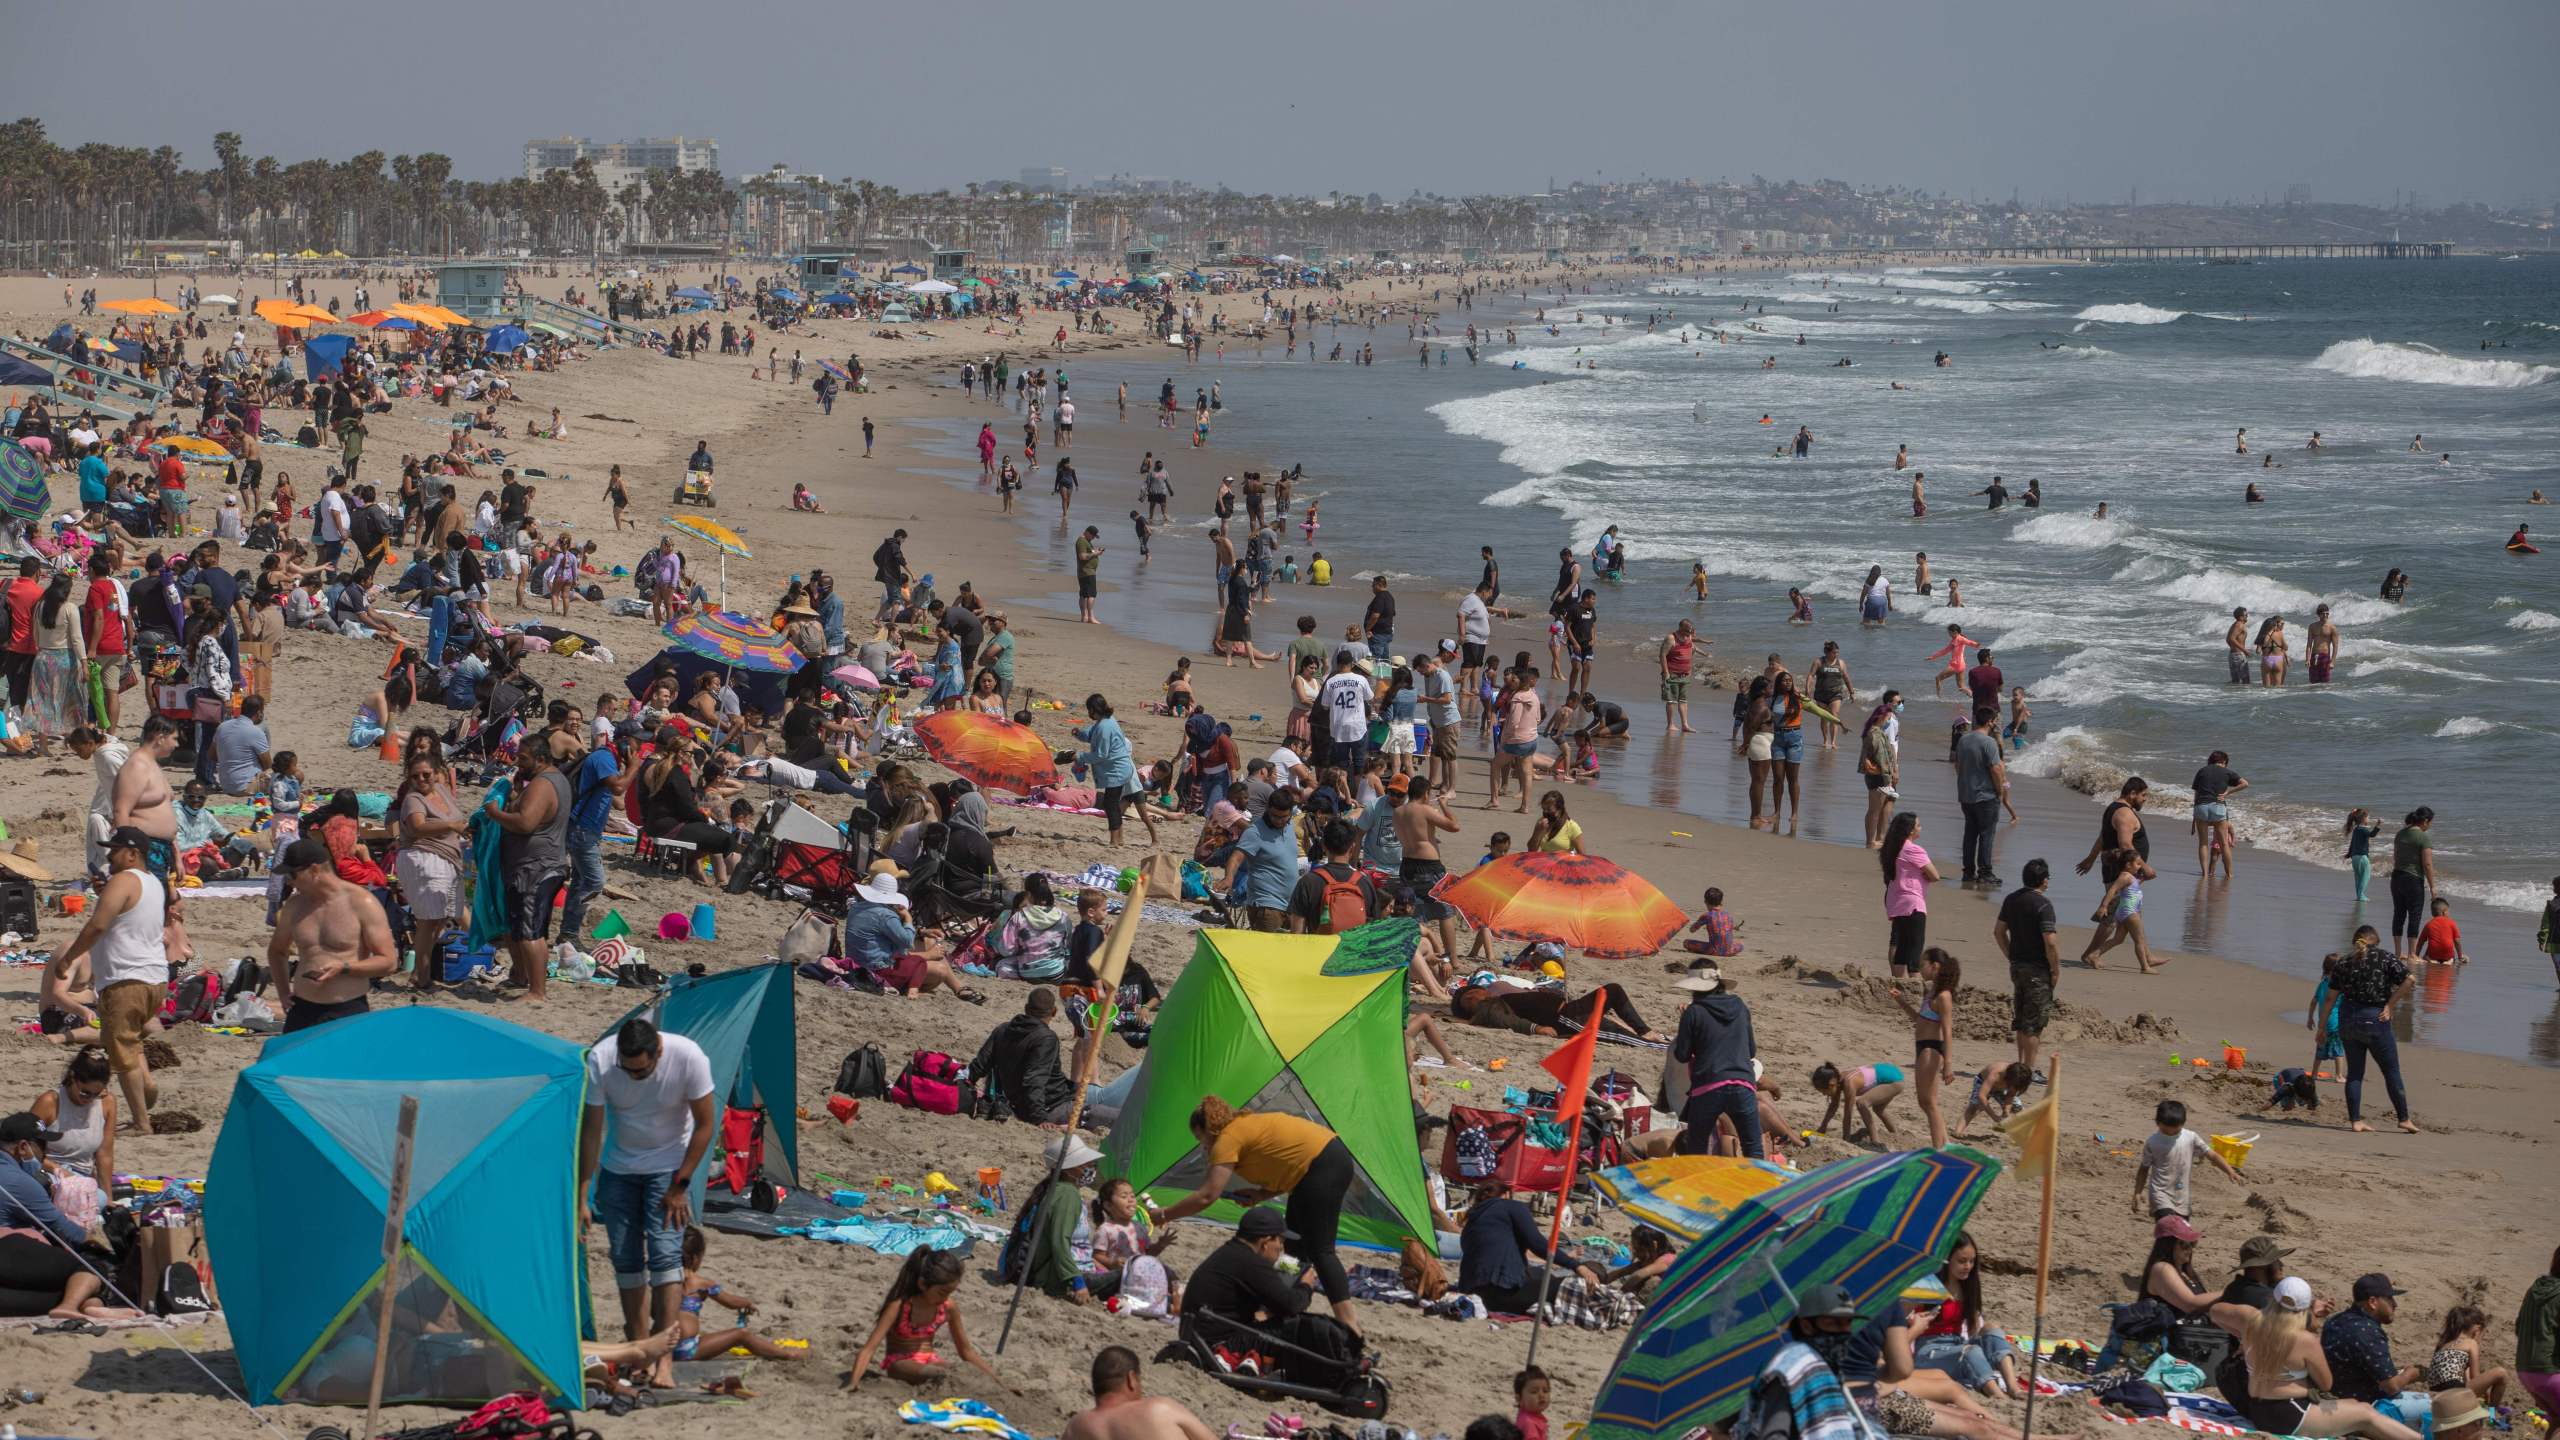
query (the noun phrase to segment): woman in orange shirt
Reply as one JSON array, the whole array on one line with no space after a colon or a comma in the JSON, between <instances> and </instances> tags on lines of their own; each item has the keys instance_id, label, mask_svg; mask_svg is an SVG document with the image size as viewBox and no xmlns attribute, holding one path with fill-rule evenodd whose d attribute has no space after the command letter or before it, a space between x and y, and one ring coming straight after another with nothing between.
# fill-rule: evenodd
<instances>
[{"instance_id":1,"label":"woman in orange shirt","mask_svg":"<svg viewBox=\"0 0 2560 1440\"><path fill-rule=\"evenodd\" d=\"M1272 1196L1287 1195L1284 1222L1296 1238L1288 1242L1287 1250L1312 1270L1335 1319L1358 1335L1360 1330L1345 1270L1336 1250L1343 1201L1355 1178L1356 1167L1346 1146L1332 1130L1304 1119L1274 1112L1240 1112L1216 1096L1205 1096L1189 1117L1191 1131L1204 1147L1210 1170L1197 1191L1153 1215L1159 1226L1196 1214L1227 1197L1250 1207ZM1230 1197L1227 1185L1238 1175L1251 1187Z\"/></svg>"}]
</instances>

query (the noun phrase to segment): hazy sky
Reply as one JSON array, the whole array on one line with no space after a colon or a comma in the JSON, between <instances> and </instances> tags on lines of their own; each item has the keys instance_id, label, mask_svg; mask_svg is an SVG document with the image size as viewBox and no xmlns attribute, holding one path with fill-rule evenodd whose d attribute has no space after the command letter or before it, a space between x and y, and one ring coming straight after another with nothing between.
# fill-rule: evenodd
<instances>
[{"instance_id":1,"label":"hazy sky","mask_svg":"<svg viewBox=\"0 0 2560 1440\"><path fill-rule=\"evenodd\" d=\"M2547 201L2560 192L2560 146L2552 140L2549 72L2560 51L2556 0L2260 0L1998 3L1614 3L1610 0L1294 0L1252 5L1131 0L884 6L859 0L619 0L609 5L444 0L432 5L13 0L6 8L0 111L39 116L59 143L175 144L201 166L220 128L279 158L442 149L470 179L517 173L523 140L539 135L710 135L733 176L774 164L924 190L1055 163L1084 178L1125 171L1285 192L1527 191L1554 177L1827 177L1996 196L2218 200L2308 184L2319 199Z\"/></svg>"}]
</instances>

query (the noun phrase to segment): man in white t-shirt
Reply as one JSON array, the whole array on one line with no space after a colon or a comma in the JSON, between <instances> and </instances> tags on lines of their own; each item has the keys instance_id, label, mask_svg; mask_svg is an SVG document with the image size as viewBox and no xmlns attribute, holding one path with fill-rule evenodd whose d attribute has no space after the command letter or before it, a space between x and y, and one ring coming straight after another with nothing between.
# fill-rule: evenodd
<instances>
[{"instance_id":1,"label":"man in white t-shirt","mask_svg":"<svg viewBox=\"0 0 2560 1440\"><path fill-rule=\"evenodd\" d=\"M1268 758L1274 770L1273 780L1275 784L1311 791L1317 782L1314 772L1294 749L1285 743L1275 747Z\"/></svg>"},{"instance_id":2,"label":"man in white t-shirt","mask_svg":"<svg viewBox=\"0 0 2560 1440\"><path fill-rule=\"evenodd\" d=\"M346 495L346 482L343 476L333 476L317 503L315 530L315 552L322 563L335 567L351 528L351 514Z\"/></svg>"},{"instance_id":3,"label":"man in white t-shirt","mask_svg":"<svg viewBox=\"0 0 2560 1440\"><path fill-rule=\"evenodd\" d=\"M1318 762L1342 768L1347 774L1358 776L1364 758L1374 694L1370 679L1358 670L1359 661L1352 651L1347 649L1336 652L1334 673L1320 689L1317 708L1328 744L1318 752Z\"/></svg>"},{"instance_id":4,"label":"man in white t-shirt","mask_svg":"<svg viewBox=\"0 0 2560 1440\"><path fill-rule=\"evenodd\" d=\"M1484 665L1490 637L1489 587L1480 584L1460 601L1457 614L1461 650L1457 683L1460 711L1463 716L1475 693L1479 675Z\"/></svg>"},{"instance_id":5,"label":"man in white t-shirt","mask_svg":"<svg viewBox=\"0 0 2560 1440\"><path fill-rule=\"evenodd\" d=\"M633 1018L587 1052L588 1084L580 1138L579 1183L581 1225L600 1218L605 1227L628 1339L636 1342L675 1323L682 1290L681 1236L692 1219L690 1191L698 1168L718 1131L710 1061L697 1043L682 1035L663 1034L649 1020Z\"/></svg>"}]
</instances>

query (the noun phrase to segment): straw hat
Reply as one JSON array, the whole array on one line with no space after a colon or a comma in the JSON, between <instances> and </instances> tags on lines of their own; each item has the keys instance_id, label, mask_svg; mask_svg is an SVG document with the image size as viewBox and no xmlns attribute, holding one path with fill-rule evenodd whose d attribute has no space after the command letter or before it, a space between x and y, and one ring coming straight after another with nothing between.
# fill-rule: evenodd
<instances>
[{"instance_id":1,"label":"straw hat","mask_svg":"<svg viewBox=\"0 0 2560 1440\"><path fill-rule=\"evenodd\" d=\"M781 608L780 613L787 615L794 615L814 619L819 618L818 613L803 601L796 601Z\"/></svg>"},{"instance_id":2,"label":"straw hat","mask_svg":"<svg viewBox=\"0 0 2560 1440\"><path fill-rule=\"evenodd\" d=\"M16 842L10 849L0 852L0 867L22 879L39 884L51 883L55 878L50 871L37 862L40 851L39 842L33 839L24 839Z\"/></svg>"}]
</instances>

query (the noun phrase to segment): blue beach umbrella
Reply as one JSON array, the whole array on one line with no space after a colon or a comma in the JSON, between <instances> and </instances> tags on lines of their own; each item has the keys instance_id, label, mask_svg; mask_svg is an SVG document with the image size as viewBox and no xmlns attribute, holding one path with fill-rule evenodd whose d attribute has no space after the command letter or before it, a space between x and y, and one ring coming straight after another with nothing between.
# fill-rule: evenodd
<instances>
[{"instance_id":1,"label":"blue beach umbrella","mask_svg":"<svg viewBox=\"0 0 2560 1440\"><path fill-rule=\"evenodd\" d=\"M1052 278L1069 281L1074 281L1080 279L1078 273L1070 269L1061 269L1053 272Z\"/></svg>"},{"instance_id":2,"label":"blue beach umbrella","mask_svg":"<svg viewBox=\"0 0 2560 1440\"><path fill-rule=\"evenodd\" d=\"M903 264L893 268L890 273L895 274L920 275L926 273L922 268L911 264Z\"/></svg>"},{"instance_id":3,"label":"blue beach umbrella","mask_svg":"<svg viewBox=\"0 0 2560 1440\"><path fill-rule=\"evenodd\" d=\"M708 301L714 298L711 292L699 287L682 287L671 292L673 297L693 300Z\"/></svg>"},{"instance_id":4,"label":"blue beach umbrella","mask_svg":"<svg viewBox=\"0 0 2560 1440\"><path fill-rule=\"evenodd\" d=\"M484 349L498 353L509 353L523 346L530 338L527 331L515 325L501 325L489 331L483 341Z\"/></svg>"},{"instance_id":5,"label":"blue beach umbrella","mask_svg":"<svg viewBox=\"0 0 2560 1440\"><path fill-rule=\"evenodd\" d=\"M1688 1250L1663 1278L1594 1401L1589 1440L1654 1440L1732 1417L1782 1338L1803 1288L1820 1283L1840 1284L1863 1316L1877 1314L1918 1277L1940 1267L1999 1169L1996 1161L1970 1148L1887 1153L1837 1162L1735 1206L1731 1215Z\"/></svg>"}]
</instances>

